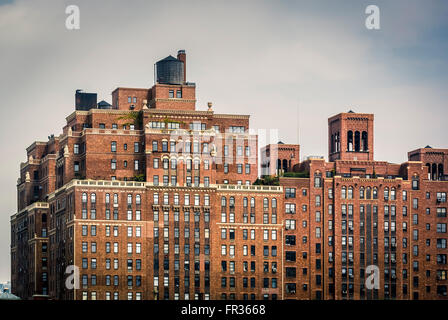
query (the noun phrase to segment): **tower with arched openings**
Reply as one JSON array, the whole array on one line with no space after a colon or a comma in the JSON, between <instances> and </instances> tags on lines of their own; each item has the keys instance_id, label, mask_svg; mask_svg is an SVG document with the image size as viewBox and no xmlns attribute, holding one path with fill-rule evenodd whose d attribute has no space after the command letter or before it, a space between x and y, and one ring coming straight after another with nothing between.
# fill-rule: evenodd
<instances>
[{"instance_id":1,"label":"tower with arched openings","mask_svg":"<svg viewBox=\"0 0 448 320\"><path fill-rule=\"evenodd\" d=\"M374 136L374 114L356 113L350 110L349 112L338 114L328 119L328 143L329 161L342 160L361 160L374 161L374 146L373 142Z\"/></svg>"}]
</instances>

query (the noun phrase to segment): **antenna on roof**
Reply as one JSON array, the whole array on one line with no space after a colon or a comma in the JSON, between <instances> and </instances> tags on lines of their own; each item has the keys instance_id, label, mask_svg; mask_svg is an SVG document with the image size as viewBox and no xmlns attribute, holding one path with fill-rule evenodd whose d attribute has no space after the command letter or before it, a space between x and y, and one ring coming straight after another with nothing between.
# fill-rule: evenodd
<instances>
[{"instance_id":1,"label":"antenna on roof","mask_svg":"<svg viewBox=\"0 0 448 320\"><path fill-rule=\"evenodd\" d=\"M300 139L299 141L300 135L300 99L299 97L297 104L297 144L300 144Z\"/></svg>"}]
</instances>

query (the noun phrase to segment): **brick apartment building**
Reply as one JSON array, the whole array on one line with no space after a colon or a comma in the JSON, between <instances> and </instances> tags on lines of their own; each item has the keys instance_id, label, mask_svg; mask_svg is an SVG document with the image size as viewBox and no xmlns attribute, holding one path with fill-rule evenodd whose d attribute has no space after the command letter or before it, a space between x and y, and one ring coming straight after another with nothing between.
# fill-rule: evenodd
<instances>
[{"instance_id":1,"label":"brick apartment building","mask_svg":"<svg viewBox=\"0 0 448 320\"><path fill-rule=\"evenodd\" d=\"M216 114L210 102L207 111L196 111L195 84L186 81L186 54L180 49L177 58L170 56L158 62L154 87L147 89L119 87L112 92L112 104L97 101L96 94L76 91L76 110L66 118L67 123L58 137L52 136L45 142L35 142L27 148L27 162L21 164L17 185L18 209L11 219L11 276L12 292L24 299L110 300L169 299L447 299L447 207L448 177L443 170L448 167L448 149L423 148L409 152L407 163L397 164L374 160L374 115L351 112L339 114L328 119L329 163L322 157L310 157L300 163L299 145L271 144L262 149L261 173L278 176L268 184L258 179L258 137L249 133L249 115ZM372 290L366 287L367 269L371 264L379 267L380 287ZM66 268L73 265L79 267L79 288L66 289Z\"/></svg>"}]
</instances>

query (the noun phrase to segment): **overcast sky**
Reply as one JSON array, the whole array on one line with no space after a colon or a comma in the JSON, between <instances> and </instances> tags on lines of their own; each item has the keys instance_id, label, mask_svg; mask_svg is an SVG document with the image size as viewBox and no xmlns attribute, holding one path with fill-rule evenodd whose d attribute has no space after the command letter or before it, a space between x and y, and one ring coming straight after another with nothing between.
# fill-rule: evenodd
<instances>
[{"instance_id":1,"label":"overcast sky","mask_svg":"<svg viewBox=\"0 0 448 320\"><path fill-rule=\"evenodd\" d=\"M19 175L19 163L26 160L26 147L36 140L45 141L51 133L59 135L67 117L74 109L74 95L76 88L98 93L98 99L111 102L111 93L115 87L150 87L153 83L153 63L170 54L175 56L179 48L187 51L187 80L197 84L197 109L205 111L208 100L213 102L215 112L251 114L251 127L260 129L279 128L279 138L286 143L300 143L302 157L309 155L327 155L327 117L350 110L375 114L375 159L399 163L406 161L408 151L424 146L447 147L448 19L448 1L382 1L378 0L362 1L192 1L120 1L0 0L0 142L3 153L0 169L1 202L0 229L0 281L10 280L10 264L9 256L10 232L9 219L16 209L16 181ZM365 7L375 3L380 9L380 30L368 30L365 26ZM80 30L66 30L65 7L74 3L80 7Z\"/></svg>"}]
</instances>

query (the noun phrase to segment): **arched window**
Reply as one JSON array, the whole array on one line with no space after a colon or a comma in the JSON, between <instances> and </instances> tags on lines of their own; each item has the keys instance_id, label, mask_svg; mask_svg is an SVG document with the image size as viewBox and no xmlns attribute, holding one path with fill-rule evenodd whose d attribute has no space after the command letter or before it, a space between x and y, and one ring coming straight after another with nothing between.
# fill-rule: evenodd
<instances>
[{"instance_id":1,"label":"arched window","mask_svg":"<svg viewBox=\"0 0 448 320\"><path fill-rule=\"evenodd\" d=\"M229 206L231 207L235 207L235 199L233 196L229 198Z\"/></svg>"},{"instance_id":2,"label":"arched window","mask_svg":"<svg viewBox=\"0 0 448 320\"><path fill-rule=\"evenodd\" d=\"M96 203L96 195L97 194L93 193L91 195L91 203Z\"/></svg>"},{"instance_id":3,"label":"arched window","mask_svg":"<svg viewBox=\"0 0 448 320\"><path fill-rule=\"evenodd\" d=\"M386 186L386 188L384 188L384 200L388 200L389 198L389 190Z\"/></svg>"},{"instance_id":4,"label":"arched window","mask_svg":"<svg viewBox=\"0 0 448 320\"><path fill-rule=\"evenodd\" d=\"M226 207L226 203L227 203L226 197L222 197L221 200L221 205L222 207Z\"/></svg>"},{"instance_id":5,"label":"arched window","mask_svg":"<svg viewBox=\"0 0 448 320\"><path fill-rule=\"evenodd\" d=\"M288 172L288 162L285 158L283 161L283 168L284 172Z\"/></svg>"},{"instance_id":6,"label":"arched window","mask_svg":"<svg viewBox=\"0 0 448 320\"><path fill-rule=\"evenodd\" d=\"M444 176L443 164L439 164L438 167L438 178L439 180L443 180Z\"/></svg>"},{"instance_id":7,"label":"arched window","mask_svg":"<svg viewBox=\"0 0 448 320\"><path fill-rule=\"evenodd\" d=\"M42 223L46 223L47 221L47 216L44 212L44 215L43 213L41 217Z\"/></svg>"},{"instance_id":8,"label":"arched window","mask_svg":"<svg viewBox=\"0 0 448 320\"><path fill-rule=\"evenodd\" d=\"M113 196L114 204L118 204L118 194L114 194Z\"/></svg>"},{"instance_id":9,"label":"arched window","mask_svg":"<svg viewBox=\"0 0 448 320\"><path fill-rule=\"evenodd\" d=\"M360 133L361 132L357 131L355 133L355 151L358 152L360 151Z\"/></svg>"},{"instance_id":10,"label":"arched window","mask_svg":"<svg viewBox=\"0 0 448 320\"><path fill-rule=\"evenodd\" d=\"M127 196L127 203L128 205L132 204L132 196L133 195L129 194Z\"/></svg>"},{"instance_id":11,"label":"arched window","mask_svg":"<svg viewBox=\"0 0 448 320\"><path fill-rule=\"evenodd\" d=\"M250 201L250 205L253 209L255 206L255 198L252 197Z\"/></svg>"},{"instance_id":12,"label":"arched window","mask_svg":"<svg viewBox=\"0 0 448 320\"><path fill-rule=\"evenodd\" d=\"M318 171L316 171L314 175L314 187L316 188L320 188L321 186L321 178L322 180L321 176L322 176L320 172Z\"/></svg>"},{"instance_id":13,"label":"arched window","mask_svg":"<svg viewBox=\"0 0 448 320\"><path fill-rule=\"evenodd\" d=\"M373 199L378 199L378 191L376 187L374 187L373 190Z\"/></svg>"},{"instance_id":14,"label":"arched window","mask_svg":"<svg viewBox=\"0 0 448 320\"><path fill-rule=\"evenodd\" d=\"M431 180L431 165L428 163L427 162L426 166L428 170L428 179Z\"/></svg>"},{"instance_id":15,"label":"arched window","mask_svg":"<svg viewBox=\"0 0 448 320\"><path fill-rule=\"evenodd\" d=\"M249 198L245 197L243 199L243 207L247 208L248 206L248 199Z\"/></svg>"},{"instance_id":16,"label":"arched window","mask_svg":"<svg viewBox=\"0 0 448 320\"><path fill-rule=\"evenodd\" d=\"M370 201L371 197L371 189L372 188L368 187L366 189L366 199L369 199Z\"/></svg>"},{"instance_id":17,"label":"arched window","mask_svg":"<svg viewBox=\"0 0 448 320\"><path fill-rule=\"evenodd\" d=\"M351 185L348 189L348 197L346 198L350 199L353 199L353 188Z\"/></svg>"},{"instance_id":18,"label":"arched window","mask_svg":"<svg viewBox=\"0 0 448 320\"><path fill-rule=\"evenodd\" d=\"M87 193L83 193L82 196L82 203L87 203Z\"/></svg>"},{"instance_id":19,"label":"arched window","mask_svg":"<svg viewBox=\"0 0 448 320\"><path fill-rule=\"evenodd\" d=\"M136 196L136 205L140 205L141 203L141 197L138 193Z\"/></svg>"},{"instance_id":20,"label":"arched window","mask_svg":"<svg viewBox=\"0 0 448 320\"><path fill-rule=\"evenodd\" d=\"M433 163L432 166L432 175L431 179L433 180L437 180L437 164Z\"/></svg>"},{"instance_id":21,"label":"arched window","mask_svg":"<svg viewBox=\"0 0 448 320\"><path fill-rule=\"evenodd\" d=\"M359 196L360 199L364 199L365 195L364 191L365 191L364 187L361 187L359 193L360 191Z\"/></svg>"},{"instance_id":22,"label":"arched window","mask_svg":"<svg viewBox=\"0 0 448 320\"><path fill-rule=\"evenodd\" d=\"M362 147L361 151L368 151L368 136L366 131L363 131L362 134L362 142L361 149Z\"/></svg>"},{"instance_id":23,"label":"arched window","mask_svg":"<svg viewBox=\"0 0 448 320\"><path fill-rule=\"evenodd\" d=\"M347 197L347 189L344 185L341 189L341 197L342 199L346 199Z\"/></svg>"},{"instance_id":24,"label":"arched window","mask_svg":"<svg viewBox=\"0 0 448 320\"><path fill-rule=\"evenodd\" d=\"M414 190L418 190L419 188L419 176L416 174L415 173L412 179L412 189Z\"/></svg>"},{"instance_id":25,"label":"arched window","mask_svg":"<svg viewBox=\"0 0 448 320\"><path fill-rule=\"evenodd\" d=\"M269 207L269 200L268 198L264 198L263 201L263 208L266 209Z\"/></svg>"},{"instance_id":26,"label":"arched window","mask_svg":"<svg viewBox=\"0 0 448 320\"><path fill-rule=\"evenodd\" d=\"M396 200L396 190L395 188L391 188L391 195L390 193L391 200Z\"/></svg>"},{"instance_id":27,"label":"arched window","mask_svg":"<svg viewBox=\"0 0 448 320\"><path fill-rule=\"evenodd\" d=\"M279 159L277 159L277 168L275 169L280 170L281 168L281 160Z\"/></svg>"},{"instance_id":28,"label":"arched window","mask_svg":"<svg viewBox=\"0 0 448 320\"><path fill-rule=\"evenodd\" d=\"M347 132L347 151L353 151L353 133L351 130Z\"/></svg>"},{"instance_id":29,"label":"arched window","mask_svg":"<svg viewBox=\"0 0 448 320\"><path fill-rule=\"evenodd\" d=\"M110 203L110 195L111 194L107 193L105 195L105 203L108 204Z\"/></svg>"},{"instance_id":30,"label":"arched window","mask_svg":"<svg viewBox=\"0 0 448 320\"><path fill-rule=\"evenodd\" d=\"M272 208L276 208L277 206L277 200L278 199L274 198L271 200L271 204Z\"/></svg>"}]
</instances>

